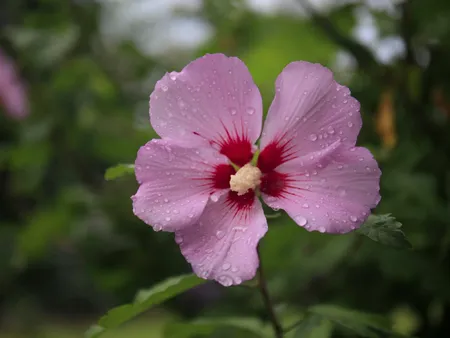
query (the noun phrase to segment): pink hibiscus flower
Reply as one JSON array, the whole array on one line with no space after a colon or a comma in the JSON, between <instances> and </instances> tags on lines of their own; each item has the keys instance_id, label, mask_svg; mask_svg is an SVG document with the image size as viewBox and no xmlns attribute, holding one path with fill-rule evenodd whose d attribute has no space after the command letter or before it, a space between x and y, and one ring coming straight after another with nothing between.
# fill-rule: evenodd
<instances>
[{"instance_id":1,"label":"pink hibiscus flower","mask_svg":"<svg viewBox=\"0 0 450 338\"><path fill-rule=\"evenodd\" d=\"M270 108L261 134L263 112L260 93L244 63L237 58L217 54L202 57L190 63L180 72L168 73L159 81L150 97L150 118L152 126L161 138L152 140L139 150L135 164L136 176L140 186L136 194L132 197L134 213L157 231L161 230L173 232L183 254L199 277L216 280L227 287L253 278L259 265L256 246L269 228L258 195L273 209L284 209L297 224L308 230L332 233L345 233L356 229L367 217L380 200L379 183L381 173L375 160L367 149L354 146L362 124L358 101L351 97L349 89L335 82L330 70L320 65L306 62L293 62L284 69L276 81L276 95ZM260 136L260 152L255 165L252 160L257 150L255 143Z\"/></svg>"},{"instance_id":2,"label":"pink hibiscus flower","mask_svg":"<svg viewBox=\"0 0 450 338\"><path fill-rule=\"evenodd\" d=\"M3 105L10 117L17 119L23 119L29 114L28 106L28 102L25 88L17 72L13 63L0 49L0 105Z\"/></svg>"}]
</instances>

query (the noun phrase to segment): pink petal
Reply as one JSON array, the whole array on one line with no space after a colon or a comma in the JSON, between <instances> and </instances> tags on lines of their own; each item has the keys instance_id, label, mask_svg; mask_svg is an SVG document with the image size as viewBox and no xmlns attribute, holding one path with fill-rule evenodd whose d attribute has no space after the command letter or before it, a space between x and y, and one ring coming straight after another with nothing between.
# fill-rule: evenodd
<instances>
[{"instance_id":1,"label":"pink petal","mask_svg":"<svg viewBox=\"0 0 450 338\"><path fill-rule=\"evenodd\" d=\"M234 169L227 163L227 158L210 147L202 148L184 148L172 142L165 140L152 140L139 149L135 165L137 181L141 184L136 194L132 197L134 214L157 230L172 231L183 228L197 221L204 209L210 196L213 192L218 196L228 191L229 176L234 173Z\"/></svg>"},{"instance_id":2,"label":"pink petal","mask_svg":"<svg viewBox=\"0 0 450 338\"><path fill-rule=\"evenodd\" d=\"M0 50L0 105L3 105L7 113L12 117L16 119L24 119L29 113L28 100L24 84L19 75L12 61Z\"/></svg>"},{"instance_id":3,"label":"pink petal","mask_svg":"<svg viewBox=\"0 0 450 338\"><path fill-rule=\"evenodd\" d=\"M216 202L209 202L197 224L176 233L175 239L179 243L182 253L191 264L195 273L199 276L206 279L213 279L225 286L236 285L254 277L259 264L256 248L259 241L267 231L267 222L261 204L252 191L240 197L231 192L223 196Z\"/></svg>"},{"instance_id":4,"label":"pink petal","mask_svg":"<svg viewBox=\"0 0 450 338\"><path fill-rule=\"evenodd\" d=\"M299 160L294 160L282 165L275 171L270 173L264 180L270 179L270 182L263 182L261 189L264 201L273 208L282 208L301 226L310 231L316 230L321 232L338 233L345 233L355 229L366 220L372 208L376 207L380 199L379 190L379 182L381 173L375 160L367 149L360 147L340 148L327 158L327 162L320 161L315 165L302 166Z\"/></svg>"},{"instance_id":5,"label":"pink petal","mask_svg":"<svg viewBox=\"0 0 450 338\"><path fill-rule=\"evenodd\" d=\"M213 54L204 56L190 63L179 73L174 72L167 74L156 84L154 92L150 95L150 113L151 123L156 132L163 138L168 138L182 142L184 146L212 145L236 164L243 165L249 162L252 156L251 146L258 138L260 134L262 121L262 100L258 89L244 63L236 57L228 57L222 54Z\"/></svg>"},{"instance_id":6,"label":"pink petal","mask_svg":"<svg viewBox=\"0 0 450 338\"><path fill-rule=\"evenodd\" d=\"M301 61L289 64L278 77L276 83L276 94L268 113L261 139L261 152L258 165L263 172L269 172L281 164L300 156L323 149L339 139L343 143L353 147L362 124L359 110L360 106L357 100L350 96L349 89L335 82L331 71L320 65Z\"/></svg>"}]
</instances>

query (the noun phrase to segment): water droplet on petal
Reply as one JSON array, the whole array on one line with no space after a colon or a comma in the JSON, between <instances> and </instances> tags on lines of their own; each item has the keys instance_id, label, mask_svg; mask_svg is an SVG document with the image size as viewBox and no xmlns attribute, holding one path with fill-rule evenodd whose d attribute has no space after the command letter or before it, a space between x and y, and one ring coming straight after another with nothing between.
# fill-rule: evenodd
<instances>
[{"instance_id":1,"label":"water droplet on petal","mask_svg":"<svg viewBox=\"0 0 450 338\"><path fill-rule=\"evenodd\" d=\"M347 124L350 129L353 125L353 123L352 122L348 122Z\"/></svg>"},{"instance_id":2,"label":"water droplet on petal","mask_svg":"<svg viewBox=\"0 0 450 338\"><path fill-rule=\"evenodd\" d=\"M162 91L166 92L168 90L168 86L164 85L161 86Z\"/></svg>"},{"instance_id":3,"label":"water droplet on petal","mask_svg":"<svg viewBox=\"0 0 450 338\"><path fill-rule=\"evenodd\" d=\"M234 279L234 283L237 284L238 284L242 283L242 279L239 277L235 277Z\"/></svg>"},{"instance_id":4,"label":"water droplet on petal","mask_svg":"<svg viewBox=\"0 0 450 338\"><path fill-rule=\"evenodd\" d=\"M231 264L229 263L225 263L222 265L222 269L225 271L229 270L231 266Z\"/></svg>"},{"instance_id":5,"label":"water droplet on petal","mask_svg":"<svg viewBox=\"0 0 450 338\"><path fill-rule=\"evenodd\" d=\"M300 215L298 215L294 217L295 222L301 226L305 226L307 223L307 222L306 218Z\"/></svg>"},{"instance_id":6,"label":"water droplet on petal","mask_svg":"<svg viewBox=\"0 0 450 338\"><path fill-rule=\"evenodd\" d=\"M232 108L229 110L231 115L233 115L233 116L237 114L237 110L234 108Z\"/></svg>"},{"instance_id":7,"label":"water droplet on petal","mask_svg":"<svg viewBox=\"0 0 450 338\"><path fill-rule=\"evenodd\" d=\"M231 286L233 283L232 279L230 277L226 276L220 276L218 279L221 284L225 286Z\"/></svg>"},{"instance_id":8,"label":"water droplet on petal","mask_svg":"<svg viewBox=\"0 0 450 338\"><path fill-rule=\"evenodd\" d=\"M248 107L246 110L247 114L252 115L255 113L255 109L252 107Z\"/></svg>"},{"instance_id":9,"label":"water droplet on petal","mask_svg":"<svg viewBox=\"0 0 450 338\"><path fill-rule=\"evenodd\" d=\"M302 208L309 208L309 205L306 203L305 202L302 206L304 207Z\"/></svg>"},{"instance_id":10,"label":"water droplet on petal","mask_svg":"<svg viewBox=\"0 0 450 338\"><path fill-rule=\"evenodd\" d=\"M219 198L217 194L212 194L210 197L211 201L216 202L217 202Z\"/></svg>"},{"instance_id":11,"label":"water droplet on petal","mask_svg":"<svg viewBox=\"0 0 450 338\"><path fill-rule=\"evenodd\" d=\"M320 233L325 233L326 230L325 227L319 227L318 230Z\"/></svg>"},{"instance_id":12,"label":"water droplet on petal","mask_svg":"<svg viewBox=\"0 0 450 338\"><path fill-rule=\"evenodd\" d=\"M330 126L327 128L327 132L330 134L334 134L335 132L333 127L331 126Z\"/></svg>"},{"instance_id":13,"label":"water droplet on petal","mask_svg":"<svg viewBox=\"0 0 450 338\"><path fill-rule=\"evenodd\" d=\"M315 134L311 134L309 137L310 140L312 141L316 141L317 139L317 135Z\"/></svg>"},{"instance_id":14,"label":"water droplet on petal","mask_svg":"<svg viewBox=\"0 0 450 338\"><path fill-rule=\"evenodd\" d=\"M218 239L222 239L225 235L225 233L223 231L219 230L216 232L216 236Z\"/></svg>"},{"instance_id":15,"label":"water droplet on petal","mask_svg":"<svg viewBox=\"0 0 450 338\"><path fill-rule=\"evenodd\" d=\"M356 216L352 215L349 217L352 222L357 222L357 220L358 220Z\"/></svg>"},{"instance_id":16,"label":"water droplet on petal","mask_svg":"<svg viewBox=\"0 0 450 338\"><path fill-rule=\"evenodd\" d=\"M167 222L171 221L171 218L170 217L166 217L165 219Z\"/></svg>"}]
</instances>

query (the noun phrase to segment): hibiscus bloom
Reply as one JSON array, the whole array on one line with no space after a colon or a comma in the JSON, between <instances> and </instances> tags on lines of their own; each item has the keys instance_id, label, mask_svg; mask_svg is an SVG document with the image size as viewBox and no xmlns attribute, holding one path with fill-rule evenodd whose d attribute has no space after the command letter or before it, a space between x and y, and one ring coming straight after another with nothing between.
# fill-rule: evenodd
<instances>
[{"instance_id":1,"label":"hibiscus bloom","mask_svg":"<svg viewBox=\"0 0 450 338\"><path fill-rule=\"evenodd\" d=\"M259 197L273 209L283 209L300 226L308 230L332 233L345 233L353 230L363 223L379 201L379 182L381 171L368 149L354 146L362 124L358 101L350 96L349 89L335 82L331 71L320 65L301 61L289 64L277 78L275 96L262 129L262 100L258 89L244 63L238 58L217 54L202 57L190 63L180 72L167 73L156 85L150 97L150 122L161 139L153 139L138 151L135 167L139 189L132 198L134 212L137 216L156 230L174 232L182 253L199 277L213 279L226 286L235 285L253 278L259 265L256 246L269 228ZM256 161L257 148L254 143L259 139L260 152Z\"/></svg>"},{"instance_id":2,"label":"hibiscus bloom","mask_svg":"<svg viewBox=\"0 0 450 338\"><path fill-rule=\"evenodd\" d=\"M17 119L21 119L26 118L29 112L28 105L28 101L24 84L23 83L18 74L13 62L0 50L0 106L1 104L10 117Z\"/></svg>"}]
</instances>

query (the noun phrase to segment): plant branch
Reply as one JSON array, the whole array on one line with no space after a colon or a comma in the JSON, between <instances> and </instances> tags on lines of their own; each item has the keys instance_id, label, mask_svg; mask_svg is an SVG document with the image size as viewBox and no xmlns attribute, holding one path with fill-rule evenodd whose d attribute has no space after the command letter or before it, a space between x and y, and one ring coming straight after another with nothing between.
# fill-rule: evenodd
<instances>
[{"instance_id":1,"label":"plant branch","mask_svg":"<svg viewBox=\"0 0 450 338\"><path fill-rule=\"evenodd\" d=\"M258 245L257 251L260 262L258 273L258 286L260 291L266 308L273 328L276 338L283 338L283 330L281 325L276 315L273 303L270 297L263 269L260 251Z\"/></svg>"}]
</instances>

